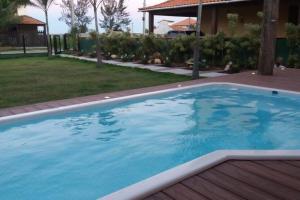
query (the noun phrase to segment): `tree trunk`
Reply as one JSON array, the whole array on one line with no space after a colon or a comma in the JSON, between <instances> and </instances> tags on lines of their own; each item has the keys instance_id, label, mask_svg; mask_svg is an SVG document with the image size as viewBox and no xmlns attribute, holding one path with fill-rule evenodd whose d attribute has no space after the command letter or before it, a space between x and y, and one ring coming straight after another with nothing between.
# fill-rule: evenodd
<instances>
[{"instance_id":1,"label":"tree trunk","mask_svg":"<svg viewBox=\"0 0 300 200\"><path fill-rule=\"evenodd\" d=\"M259 59L258 70L259 74L264 75L273 75L273 70L275 63L275 51L276 45L277 27L277 23L279 15L279 6L280 0L264 0L264 15L262 31L261 40L260 56Z\"/></svg>"},{"instance_id":2,"label":"tree trunk","mask_svg":"<svg viewBox=\"0 0 300 200\"><path fill-rule=\"evenodd\" d=\"M46 31L47 43L48 57L52 56L52 46L49 33L49 27L48 16L48 12L46 9L45 13L46 23Z\"/></svg>"},{"instance_id":3,"label":"tree trunk","mask_svg":"<svg viewBox=\"0 0 300 200\"><path fill-rule=\"evenodd\" d=\"M101 67L102 63L103 65L102 61L102 58L100 46L100 40L99 35L98 20L97 7L96 3L94 6L93 4L94 10L95 25L96 31L96 47L97 63L97 67Z\"/></svg>"},{"instance_id":4,"label":"tree trunk","mask_svg":"<svg viewBox=\"0 0 300 200\"><path fill-rule=\"evenodd\" d=\"M199 68L200 62L199 64L200 54L200 49L199 44L200 46L201 27L202 8L202 0L199 0L198 9L197 23L196 28L196 42L194 47L194 51L193 62L194 62L193 67L193 71L192 78L195 79L199 79Z\"/></svg>"}]
</instances>

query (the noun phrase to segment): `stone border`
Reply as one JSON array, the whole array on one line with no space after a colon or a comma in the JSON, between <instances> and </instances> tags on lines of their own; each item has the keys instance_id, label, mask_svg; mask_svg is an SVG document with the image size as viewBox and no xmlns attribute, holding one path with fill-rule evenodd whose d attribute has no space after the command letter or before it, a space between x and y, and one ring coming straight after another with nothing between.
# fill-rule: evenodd
<instances>
[{"instance_id":1,"label":"stone border","mask_svg":"<svg viewBox=\"0 0 300 200\"><path fill-rule=\"evenodd\" d=\"M151 177L143 181L137 183L115 192L98 199L101 200L136 200L145 198L163 189L175 184L188 178L204 171L212 167L224 162L228 160L300 160L300 150L291 151L287 150L261 150L263 151L255 150L219 150L196 159Z\"/></svg>"},{"instance_id":2,"label":"stone border","mask_svg":"<svg viewBox=\"0 0 300 200\"><path fill-rule=\"evenodd\" d=\"M130 62L124 62L113 60L103 60L103 63L113 65L130 68L134 68L145 69L155 72L164 73L171 73L171 74L187 76L192 76L192 70L185 69L181 68L176 68L161 66L157 65L147 64L147 65ZM208 72L199 72L199 76L203 78L211 78L215 77L226 76L230 74L219 72L210 71L212 72L206 71ZM97 62L98 61L94 58L90 58L81 56L77 56L64 54L59 54L60 57L65 58L75 59L83 61L93 62Z\"/></svg>"}]
</instances>

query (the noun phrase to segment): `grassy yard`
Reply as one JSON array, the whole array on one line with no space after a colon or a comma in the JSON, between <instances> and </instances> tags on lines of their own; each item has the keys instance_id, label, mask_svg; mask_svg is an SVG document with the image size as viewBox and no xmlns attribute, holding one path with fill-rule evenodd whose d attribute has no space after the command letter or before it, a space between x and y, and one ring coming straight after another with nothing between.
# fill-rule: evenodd
<instances>
[{"instance_id":1,"label":"grassy yard","mask_svg":"<svg viewBox=\"0 0 300 200\"><path fill-rule=\"evenodd\" d=\"M169 74L152 72L147 70L127 68L109 65L105 65L101 68L96 68L94 63L62 58L32 57L30 58L4 59L0 60L0 108L16 106L48 101L96 94L152 86L177 82L182 81L189 80L189 77L175 75Z\"/></svg>"}]
</instances>

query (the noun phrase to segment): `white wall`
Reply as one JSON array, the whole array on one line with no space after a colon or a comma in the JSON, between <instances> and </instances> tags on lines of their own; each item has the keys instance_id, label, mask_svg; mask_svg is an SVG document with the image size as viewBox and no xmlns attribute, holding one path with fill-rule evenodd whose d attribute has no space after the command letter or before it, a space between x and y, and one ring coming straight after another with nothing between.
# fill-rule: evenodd
<instances>
[{"instance_id":1,"label":"white wall","mask_svg":"<svg viewBox=\"0 0 300 200\"><path fill-rule=\"evenodd\" d=\"M157 27L154 31L155 34L158 34L163 35L168 33L168 31L173 30L169 25L171 22L169 21L163 20L159 22Z\"/></svg>"}]
</instances>

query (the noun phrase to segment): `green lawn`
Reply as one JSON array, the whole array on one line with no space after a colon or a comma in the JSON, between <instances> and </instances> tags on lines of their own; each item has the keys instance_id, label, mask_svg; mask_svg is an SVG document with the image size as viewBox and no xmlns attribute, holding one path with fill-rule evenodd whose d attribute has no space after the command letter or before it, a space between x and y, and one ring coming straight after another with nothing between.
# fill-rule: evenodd
<instances>
[{"instance_id":1,"label":"green lawn","mask_svg":"<svg viewBox=\"0 0 300 200\"><path fill-rule=\"evenodd\" d=\"M31 57L26 58L6 59L0 59L0 108L10 107L35 103L69 98L102 93L116 91L159 85L189 80L189 77L153 72L141 69L134 69L109 65L105 65L101 68L96 68L95 63L81 61L63 58Z\"/></svg>"}]
</instances>

